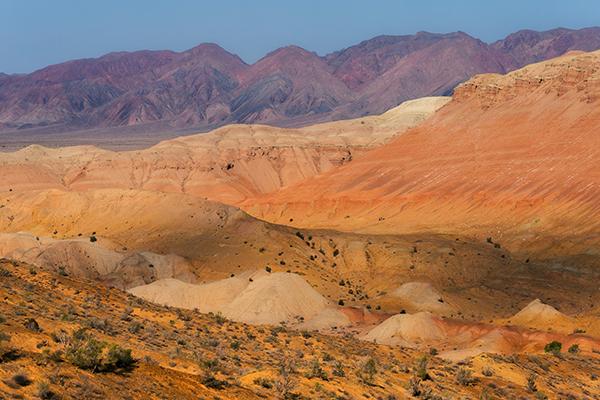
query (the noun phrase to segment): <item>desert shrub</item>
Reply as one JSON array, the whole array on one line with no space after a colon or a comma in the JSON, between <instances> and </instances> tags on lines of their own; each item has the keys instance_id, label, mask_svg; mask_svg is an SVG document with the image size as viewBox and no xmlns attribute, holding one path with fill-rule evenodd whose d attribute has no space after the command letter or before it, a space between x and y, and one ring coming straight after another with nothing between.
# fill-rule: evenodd
<instances>
[{"instance_id":1,"label":"desert shrub","mask_svg":"<svg viewBox=\"0 0 600 400\"><path fill-rule=\"evenodd\" d=\"M42 400L52 400L57 398L57 396L51 389L48 383L43 381L37 384L37 396Z\"/></svg>"},{"instance_id":2,"label":"desert shrub","mask_svg":"<svg viewBox=\"0 0 600 400\"><path fill-rule=\"evenodd\" d=\"M286 328L284 326L280 325L279 326L273 327L270 332L270 335L273 336L278 336L279 333L284 333L286 332Z\"/></svg>"},{"instance_id":3,"label":"desert shrub","mask_svg":"<svg viewBox=\"0 0 600 400\"><path fill-rule=\"evenodd\" d=\"M66 360L79 368L92 371L111 372L120 369L124 369L131 368L135 363L130 350L115 344L108 344L92 337L83 330L79 330L74 332L71 337L62 337L61 340L65 346L65 350L64 355Z\"/></svg>"},{"instance_id":4,"label":"desert shrub","mask_svg":"<svg viewBox=\"0 0 600 400\"><path fill-rule=\"evenodd\" d=\"M228 382L221 380L217 379L213 374L209 373L207 373L202 377L201 382L202 384L208 388L210 388L220 390L228 386Z\"/></svg>"},{"instance_id":5,"label":"desert shrub","mask_svg":"<svg viewBox=\"0 0 600 400\"><path fill-rule=\"evenodd\" d=\"M52 351L49 349L45 349L42 353L45 359L49 361L57 362L62 362L63 360L63 354L62 350L58 350Z\"/></svg>"},{"instance_id":6,"label":"desert shrub","mask_svg":"<svg viewBox=\"0 0 600 400\"><path fill-rule=\"evenodd\" d=\"M227 320L220 312L212 315L215 322L219 325L223 325Z\"/></svg>"},{"instance_id":7,"label":"desert shrub","mask_svg":"<svg viewBox=\"0 0 600 400\"><path fill-rule=\"evenodd\" d=\"M102 319L94 317L93 317L86 321L86 326L90 328L104 333L108 335L110 335L114 333L113 327L108 319Z\"/></svg>"},{"instance_id":8,"label":"desert shrub","mask_svg":"<svg viewBox=\"0 0 600 400\"><path fill-rule=\"evenodd\" d=\"M571 354L576 354L580 352L580 349L578 344L574 344L570 346L567 351Z\"/></svg>"},{"instance_id":9,"label":"desert shrub","mask_svg":"<svg viewBox=\"0 0 600 400\"><path fill-rule=\"evenodd\" d=\"M336 361L333 367L332 373L334 376L341 377L345 377L345 372L343 366L343 365L340 361Z\"/></svg>"},{"instance_id":10,"label":"desert shrub","mask_svg":"<svg viewBox=\"0 0 600 400\"><path fill-rule=\"evenodd\" d=\"M32 382L27 375L23 374L17 374L12 377L12 381L17 385L21 387L29 386Z\"/></svg>"},{"instance_id":11,"label":"desert shrub","mask_svg":"<svg viewBox=\"0 0 600 400\"><path fill-rule=\"evenodd\" d=\"M548 361L541 357L530 355L532 356L528 356L528 359L542 369L547 372L549 371L551 365Z\"/></svg>"},{"instance_id":12,"label":"desert shrub","mask_svg":"<svg viewBox=\"0 0 600 400\"><path fill-rule=\"evenodd\" d=\"M18 358L19 356L18 352L13 348L9 345L3 343L10 341L11 337L7 334L3 332L0 332L0 363L10 361Z\"/></svg>"},{"instance_id":13,"label":"desert shrub","mask_svg":"<svg viewBox=\"0 0 600 400\"><path fill-rule=\"evenodd\" d=\"M492 368L488 366L484 366L482 369L482 374L487 377L491 377L492 376L494 372Z\"/></svg>"},{"instance_id":14,"label":"desert shrub","mask_svg":"<svg viewBox=\"0 0 600 400\"><path fill-rule=\"evenodd\" d=\"M536 382L537 376L534 374L530 374L527 379L527 389L532 392L537 392L537 387Z\"/></svg>"},{"instance_id":15,"label":"desert shrub","mask_svg":"<svg viewBox=\"0 0 600 400\"><path fill-rule=\"evenodd\" d=\"M207 360L203 360L200 362L201 366L210 371L217 371L219 368L219 361L216 359L205 359Z\"/></svg>"},{"instance_id":16,"label":"desert shrub","mask_svg":"<svg viewBox=\"0 0 600 400\"><path fill-rule=\"evenodd\" d=\"M90 241L90 242L94 243L94 242L98 241L97 240L96 236L93 235L89 237Z\"/></svg>"},{"instance_id":17,"label":"desert shrub","mask_svg":"<svg viewBox=\"0 0 600 400\"><path fill-rule=\"evenodd\" d=\"M421 379L420 379L416 376L412 376L408 382L407 385L407 389L409 394L414 397L417 397L421 395Z\"/></svg>"},{"instance_id":18,"label":"desert shrub","mask_svg":"<svg viewBox=\"0 0 600 400\"><path fill-rule=\"evenodd\" d=\"M270 379L262 377L261 377L253 379L253 382L255 385L260 386L267 389L272 389L273 387L273 383Z\"/></svg>"},{"instance_id":19,"label":"desert shrub","mask_svg":"<svg viewBox=\"0 0 600 400\"><path fill-rule=\"evenodd\" d=\"M309 379L317 378L325 380L329 380L327 374L322 368L317 358L313 359L310 365L310 368L306 375Z\"/></svg>"},{"instance_id":20,"label":"desert shrub","mask_svg":"<svg viewBox=\"0 0 600 400\"><path fill-rule=\"evenodd\" d=\"M121 320L126 321L131 321L132 319L133 308L132 308L129 306L127 306L124 310L120 317Z\"/></svg>"},{"instance_id":21,"label":"desert shrub","mask_svg":"<svg viewBox=\"0 0 600 400\"><path fill-rule=\"evenodd\" d=\"M460 368L457 372L456 377L456 382L461 385L463 386L467 386L471 385L475 383L475 379L472 374L472 371L468 369L464 368Z\"/></svg>"},{"instance_id":22,"label":"desert shrub","mask_svg":"<svg viewBox=\"0 0 600 400\"><path fill-rule=\"evenodd\" d=\"M137 321L131 321L128 327L128 331L133 334L136 334L140 332L143 328L143 324Z\"/></svg>"},{"instance_id":23,"label":"desert shrub","mask_svg":"<svg viewBox=\"0 0 600 400\"><path fill-rule=\"evenodd\" d=\"M428 367L428 361L427 357L423 356L417 360L417 362L413 369L416 376L421 380L426 380L430 379L430 376L427 369Z\"/></svg>"},{"instance_id":24,"label":"desert shrub","mask_svg":"<svg viewBox=\"0 0 600 400\"><path fill-rule=\"evenodd\" d=\"M110 371L122 368L126 369L131 367L136 363L131 354L132 350L123 348L115 344L111 344L108 349L105 359L102 364L102 369Z\"/></svg>"},{"instance_id":25,"label":"desert shrub","mask_svg":"<svg viewBox=\"0 0 600 400\"><path fill-rule=\"evenodd\" d=\"M66 359L72 364L82 369L95 371L100 368L102 353L106 345L106 344L93 338L86 338L84 339L75 339L67 348L65 354Z\"/></svg>"},{"instance_id":26,"label":"desert shrub","mask_svg":"<svg viewBox=\"0 0 600 400\"><path fill-rule=\"evenodd\" d=\"M490 394L488 388L484 388L482 391L481 396L480 394L479 400L492 400L493 398Z\"/></svg>"},{"instance_id":27,"label":"desert shrub","mask_svg":"<svg viewBox=\"0 0 600 400\"><path fill-rule=\"evenodd\" d=\"M358 376L362 383L369 385L372 385L374 381L374 378L377 372L377 364L374 358L370 358L363 363L358 371Z\"/></svg>"},{"instance_id":28,"label":"desert shrub","mask_svg":"<svg viewBox=\"0 0 600 400\"><path fill-rule=\"evenodd\" d=\"M285 399L289 399L294 397L293 391L296 386L296 381L294 378L294 374L296 371L296 363L294 359L284 354L281 358L279 362L279 369L278 367L279 376L274 385L278 395L279 395L279 398Z\"/></svg>"},{"instance_id":29,"label":"desert shrub","mask_svg":"<svg viewBox=\"0 0 600 400\"><path fill-rule=\"evenodd\" d=\"M421 397L425 400L443 400L445 399L440 396L436 394L435 394L432 388L428 386L427 386L422 389Z\"/></svg>"},{"instance_id":30,"label":"desert shrub","mask_svg":"<svg viewBox=\"0 0 600 400\"><path fill-rule=\"evenodd\" d=\"M561 343L557 341L553 341L545 345L544 350L547 353L555 354L555 355L560 353L562 348L562 343Z\"/></svg>"},{"instance_id":31,"label":"desert shrub","mask_svg":"<svg viewBox=\"0 0 600 400\"><path fill-rule=\"evenodd\" d=\"M28 318L24 324L25 328L33 332L39 332L42 330L41 329L37 321L36 320L32 318Z\"/></svg>"},{"instance_id":32,"label":"desert shrub","mask_svg":"<svg viewBox=\"0 0 600 400\"><path fill-rule=\"evenodd\" d=\"M302 331L301 334L304 339L308 339L312 337L312 333L308 331Z\"/></svg>"}]
</instances>

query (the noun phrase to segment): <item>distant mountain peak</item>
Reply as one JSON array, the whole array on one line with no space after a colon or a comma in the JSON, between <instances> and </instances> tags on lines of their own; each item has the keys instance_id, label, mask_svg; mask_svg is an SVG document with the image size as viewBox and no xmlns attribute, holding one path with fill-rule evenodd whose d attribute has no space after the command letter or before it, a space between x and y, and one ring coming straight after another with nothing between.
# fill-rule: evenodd
<instances>
[{"instance_id":1,"label":"distant mountain peak","mask_svg":"<svg viewBox=\"0 0 600 400\"><path fill-rule=\"evenodd\" d=\"M259 63L263 60L268 59L289 57L302 58L300 57L313 58L320 58L317 54L309 51L299 46L295 45L290 45L281 47L269 53L256 62Z\"/></svg>"}]
</instances>

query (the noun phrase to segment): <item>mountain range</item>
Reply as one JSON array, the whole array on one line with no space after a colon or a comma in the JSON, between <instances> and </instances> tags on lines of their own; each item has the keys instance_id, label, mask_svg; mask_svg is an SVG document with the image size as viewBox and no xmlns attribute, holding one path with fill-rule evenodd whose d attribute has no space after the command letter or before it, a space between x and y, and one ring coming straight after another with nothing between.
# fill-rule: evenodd
<instances>
[{"instance_id":1,"label":"mountain range","mask_svg":"<svg viewBox=\"0 0 600 400\"><path fill-rule=\"evenodd\" d=\"M49 132L109 128L117 131L129 126L142 126L147 132L171 129L188 129L205 130L229 123L261 123L282 126L301 126L313 123L382 113L406 100L425 96L450 94L457 85L476 74L490 72L505 73L528 64L557 56L571 50L591 51L600 48L600 27L575 30L561 28L542 32L521 30L489 45L463 32L440 34L424 32L402 36L379 36L342 50L321 56L296 46L289 46L275 50L253 64L249 64L215 44L202 44L184 52L162 51L113 52L98 58L76 60L49 66L29 74L0 75L0 131L24 131Z\"/></svg>"},{"instance_id":2,"label":"mountain range","mask_svg":"<svg viewBox=\"0 0 600 400\"><path fill-rule=\"evenodd\" d=\"M408 39L383 37L323 58L296 47L281 49L250 66L214 45L202 45L186 53L152 52L113 54L98 60L79 60L24 76L0 76L16 92L32 85L18 103L47 118L66 118L66 106L78 108L74 125L58 122L53 126L94 130L36 134L49 126L0 133L0 341L0 398L22 399L298 399L600 399L600 294L597 277L600 266L600 50L585 52L573 48L593 45L588 31L554 31L542 33L525 32L489 46L460 33L445 35L420 34ZM157 142L167 127L204 126L197 100L223 123L238 120L300 125L314 118L330 119L357 112L358 118L322 122L298 128L234 123L206 132L175 137L152 146L123 151L78 144L67 135L90 137L90 142L130 140L133 130ZM400 94L419 89L453 94L408 100L378 115L361 116L384 107ZM460 64L466 76L479 68L492 69L457 84ZM36 143L5 152L12 137ZM65 96L63 80L72 79L67 86L81 97ZM47 148L39 138L53 137ZM554 54L558 56L516 67Z\"/></svg>"}]
</instances>

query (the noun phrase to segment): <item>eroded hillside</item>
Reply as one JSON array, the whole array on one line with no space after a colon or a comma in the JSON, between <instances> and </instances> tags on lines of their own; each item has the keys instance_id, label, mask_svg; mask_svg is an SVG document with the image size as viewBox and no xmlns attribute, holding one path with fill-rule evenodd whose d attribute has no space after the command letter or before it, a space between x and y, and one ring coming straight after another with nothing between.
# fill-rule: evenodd
<instances>
[{"instance_id":1,"label":"eroded hillside","mask_svg":"<svg viewBox=\"0 0 600 400\"><path fill-rule=\"evenodd\" d=\"M533 356L479 356L458 364L412 350L371 344L351 338L290 330L284 326L254 327L224 320L218 316L161 307L130 296L119 290L99 287L95 283L52 274L28 265L4 261L0 262L1 283L0 292L4 300L0 305L1 321L0 393L9 398L127 398L141 399L217 397L225 399L279 398L292 395L299 399L380 397L439 396L518 398L530 395L532 386L537 392L588 399L598 395L598 388L593 379L600 371L595 358L576 354ZM119 345L121 355L111 364L105 353L96 359L89 353L74 358L75 350L88 347L92 340ZM124 356L132 348L131 360Z\"/></svg>"}]
</instances>

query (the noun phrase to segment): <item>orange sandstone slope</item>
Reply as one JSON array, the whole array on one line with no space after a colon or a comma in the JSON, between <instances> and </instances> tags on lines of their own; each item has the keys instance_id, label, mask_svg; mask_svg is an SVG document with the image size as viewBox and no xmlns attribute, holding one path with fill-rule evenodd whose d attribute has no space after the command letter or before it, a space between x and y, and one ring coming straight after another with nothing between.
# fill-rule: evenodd
<instances>
[{"instance_id":1,"label":"orange sandstone slope","mask_svg":"<svg viewBox=\"0 0 600 400\"><path fill-rule=\"evenodd\" d=\"M530 243L541 238L577 236L581 244L588 238L596 243L600 219L600 51L588 53L573 53L548 61L531 65L506 75L488 74L477 76L458 87L452 101L427 121L387 144L371 151L351 163L278 192L245 202L243 208L256 216L275 222L287 222L293 218L294 224L314 228L329 228L376 233L434 232L472 235L481 238L492 237L515 248L526 241Z\"/></svg>"}]
</instances>

